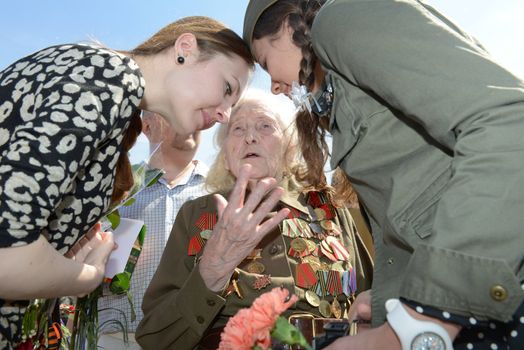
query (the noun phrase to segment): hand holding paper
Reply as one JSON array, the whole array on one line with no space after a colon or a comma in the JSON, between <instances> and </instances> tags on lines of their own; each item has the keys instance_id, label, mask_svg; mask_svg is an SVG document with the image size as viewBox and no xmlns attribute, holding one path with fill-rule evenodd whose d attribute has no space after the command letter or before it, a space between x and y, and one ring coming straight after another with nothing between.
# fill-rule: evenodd
<instances>
[{"instance_id":1,"label":"hand holding paper","mask_svg":"<svg viewBox=\"0 0 524 350\"><path fill-rule=\"evenodd\" d=\"M144 222L140 220L121 218L120 223L113 233L115 243L119 246L110 255L106 265L105 277L110 279L114 277L115 274L123 272L130 257L130 254L134 244L144 224Z\"/></svg>"}]
</instances>

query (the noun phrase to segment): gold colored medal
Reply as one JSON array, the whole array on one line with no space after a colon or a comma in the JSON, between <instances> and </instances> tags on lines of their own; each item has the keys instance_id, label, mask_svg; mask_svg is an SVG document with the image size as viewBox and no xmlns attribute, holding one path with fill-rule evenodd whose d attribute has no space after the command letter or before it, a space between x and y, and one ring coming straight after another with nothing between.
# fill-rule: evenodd
<instances>
[{"instance_id":1,"label":"gold colored medal","mask_svg":"<svg viewBox=\"0 0 524 350\"><path fill-rule=\"evenodd\" d=\"M252 273L261 274L265 271L265 267L262 263L255 261L254 261L249 264L248 264L247 268L246 268L248 272Z\"/></svg>"},{"instance_id":2,"label":"gold colored medal","mask_svg":"<svg viewBox=\"0 0 524 350\"><path fill-rule=\"evenodd\" d=\"M333 221L329 220L322 220L321 223L322 228L329 231L333 230L333 229L335 225Z\"/></svg>"},{"instance_id":3,"label":"gold colored medal","mask_svg":"<svg viewBox=\"0 0 524 350\"><path fill-rule=\"evenodd\" d=\"M339 319L341 318L342 314L341 306L339 302L336 297L335 297L331 305L331 311L336 318Z\"/></svg>"},{"instance_id":4,"label":"gold colored medal","mask_svg":"<svg viewBox=\"0 0 524 350\"><path fill-rule=\"evenodd\" d=\"M305 240L301 238L296 238L292 240L290 244L294 251L298 252L299 253L305 252L308 248L308 246Z\"/></svg>"},{"instance_id":5,"label":"gold colored medal","mask_svg":"<svg viewBox=\"0 0 524 350\"><path fill-rule=\"evenodd\" d=\"M322 316L328 318L331 316L331 307L330 303L326 300L321 300L319 306L319 311Z\"/></svg>"},{"instance_id":6,"label":"gold colored medal","mask_svg":"<svg viewBox=\"0 0 524 350\"><path fill-rule=\"evenodd\" d=\"M307 248L308 253L311 254L314 252L317 247L317 245L314 241L305 239L303 240L306 242Z\"/></svg>"},{"instance_id":7,"label":"gold colored medal","mask_svg":"<svg viewBox=\"0 0 524 350\"><path fill-rule=\"evenodd\" d=\"M310 305L314 307L318 307L320 304L320 299L319 297L316 293L311 290L307 290L305 294L305 297L307 301Z\"/></svg>"},{"instance_id":8,"label":"gold colored medal","mask_svg":"<svg viewBox=\"0 0 524 350\"><path fill-rule=\"evenodd\" d=\"M235 292L240 299L243 299L243 294L239 285L236 279L232 279L231 282L233 286Z\"/></svg>"},{"instance_id":9,"label":"gold colored medal","mask_svg":"<svg viewBox=\"0 0 524 350\"><path fill-rule=\"evenodd\" d=\"M321 262L320 270L325 271L329 271L331 269L329 264L325 263L326 262Z\"/></svg>"},{"instance_id":10,"label":"gold colored medal","mask_svg":"<svg viewBox=\"0 0 524 350\"><path fill-rule=\"evenodd\" d=\"M344 262L339 261L334 263L331 266L331 270L334 270L339 272L342 273L345 271L346 271L344 267Z\"/></svg>"},{"instance_id":11,"label":"gold colored medal","mask_svg":"<svg viewBox=\"0 0 524 350\"><path fill-rule=\"evenodd\" d=\"M315 272L321 269L321 263L319 258L311 255L303 258L302 259L303 262L309 264Z\"/></svg>"}]
</instances>

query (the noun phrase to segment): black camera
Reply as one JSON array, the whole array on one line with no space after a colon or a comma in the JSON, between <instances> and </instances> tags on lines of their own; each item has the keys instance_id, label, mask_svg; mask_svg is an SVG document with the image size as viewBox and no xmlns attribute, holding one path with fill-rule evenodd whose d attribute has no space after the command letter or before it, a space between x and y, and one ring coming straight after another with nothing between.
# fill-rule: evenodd
<instances>
[{"instance_id":1,"label":"black camera","mask_svg":"<svg viewBox=\"0 0 524 350\"><path fill-rule=\"evenodd\" d=\"M335 321L326 324L323 328L324 332L313 338L312 346L314 350L319 350L325 348L337 339L349 335L350 325L348 321Z\"/></svg>"}]
</instances>

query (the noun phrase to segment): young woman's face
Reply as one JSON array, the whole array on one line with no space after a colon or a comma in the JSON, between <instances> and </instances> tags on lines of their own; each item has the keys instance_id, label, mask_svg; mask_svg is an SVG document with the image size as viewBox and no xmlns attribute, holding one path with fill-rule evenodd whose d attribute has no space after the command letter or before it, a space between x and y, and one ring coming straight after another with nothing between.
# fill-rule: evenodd
<instances>
[{"instance_id":1,"label":"young woman's face","mask_svg":"<svg viewBox=\"0 0 524 350\"><path fill-rule=\"evenodd\" d=\"M236 111L228 127L228 133L224 144L227 169L237 178L240 170L243 164L251 164L252 168L252 179L261 179L267 177L281 178L284 167L284 137L283 132L278 122L273 115L264 108L253 102L248 102Z\"/></svg>"},{"instance_id":2,"label":"young woman's face","mask_svg":"<svg viewBox=\"0 0 524 350\"><path fill-rule=\"evenodd\" d=\"M302 54L300 48L295 45L292 40L292 30L288 25L284 25L275 36L267 36L260 39L253 40L252 44L254 55L256 60L261 66L271 77L271 89L274 94L282 93L288 96L291 90L291 85L293 81L299 82L299 77L300 63L302 59Z\"/></svg>"},{"instance_id":3,"label":"young woman's face","mask_svg":"<svg viewBox=\"0 0 524 350\"><path fill-rule=\"evenodd\" d=\"M177 73L167 75L164 86L171 103L171 118L167 118L177 134L190 134L198 130L208 129L217 122L228 123L231 108L238 100L246 87L249 79L250 69L245 61L237 55L227 56L223 54L217 54L206 60L200 61L195 57L186 58L185 62L179 66Z\"/></svg>"}]
</instances>

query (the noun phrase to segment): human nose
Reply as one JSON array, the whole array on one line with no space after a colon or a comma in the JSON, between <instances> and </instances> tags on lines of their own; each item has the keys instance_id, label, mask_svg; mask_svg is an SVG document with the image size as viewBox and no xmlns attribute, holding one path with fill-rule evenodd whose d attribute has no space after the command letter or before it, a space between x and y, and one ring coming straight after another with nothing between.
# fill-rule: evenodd
<instances>
[{"instance_id":1,"label":"human nose","mask_svg":"<svg viewBox=\"0 0 524 350\"><path fill-rule=\"evenodd\" d=\"M251 144L258 143L258 139L259 140L257 131L253 128L252 127L248 127L246 130L245 135L245 140L246 144Z\"/></svg>"},{"instance_id":2,"label":"human nose","mask_svg":"<svg viewBox=\"0 0 524 350\"><path fill-rule=\"evenodd\" d=\"M217 121L217 122L221 123L226 124L229 122L231 111L231 105L230 105L226 107L221 107L217 108L215 117Z\"/></svg>"}]
</instances>

